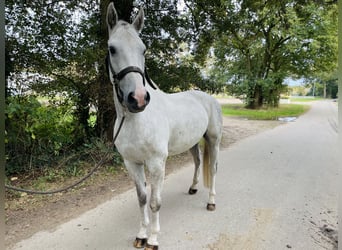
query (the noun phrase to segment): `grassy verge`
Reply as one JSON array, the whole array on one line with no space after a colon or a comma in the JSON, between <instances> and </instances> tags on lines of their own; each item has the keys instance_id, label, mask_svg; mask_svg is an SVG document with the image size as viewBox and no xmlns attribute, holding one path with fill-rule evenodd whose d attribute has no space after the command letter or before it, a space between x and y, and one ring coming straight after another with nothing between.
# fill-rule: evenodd
<instances>
[{"instance_id":1,"label":"grassy verge","mask_svg":"<svg viewBox=\"0 0 342 250\"><path fill-rule=\"evenodd\" d=\"M309 102L313 101L324 100L324 98L316 97L292 97L291 96L290 101L295 102Z\"/></svg>"},{"instance_id":2,"label":"grassy verge","mask_svg":"<svg viewBox=\"0 0 342 250\"><path fill-rule=\"evenodd\" d=\"M283 104L276 108L265 108L256 110L246 109L243 104L227 104L222 106L222 111L223 115L230 116L241 117L253 120L276 120L281 117L297 117L305 112L311 107L307 105L293 104Z\"/></svg>"}]
</instances>

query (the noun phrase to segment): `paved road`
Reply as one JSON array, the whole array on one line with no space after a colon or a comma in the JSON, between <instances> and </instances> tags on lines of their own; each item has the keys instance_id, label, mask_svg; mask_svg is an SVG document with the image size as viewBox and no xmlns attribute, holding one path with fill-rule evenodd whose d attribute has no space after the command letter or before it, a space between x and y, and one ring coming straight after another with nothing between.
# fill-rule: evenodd
<instances>
[{"instance_id":1,"label":"paved road","mask_svg":"<svg viewBox=\"0 0 342 250\"><path fill-rule=\"evenodd\" d=\"M338 181L337 142L337 105L331 102L315 102L309 112L295 121L241 141L230 148L220 153L220 162L217 180L217 211L208 213L205 209L207 193L203 188L194 196L186 195L192 176L192 166L187 167L167 177L163 194L163 203L161 213L160 249L299 249L334 249L334 241L337 236L337 189ZM137 229L138 219L138 208L135 191L131 190L58 227L55 231L38 233L32 237L17 244L14 249L45 249L71 250L98 249L133 249L132 244Z\"/></svg>"}]
</instances>

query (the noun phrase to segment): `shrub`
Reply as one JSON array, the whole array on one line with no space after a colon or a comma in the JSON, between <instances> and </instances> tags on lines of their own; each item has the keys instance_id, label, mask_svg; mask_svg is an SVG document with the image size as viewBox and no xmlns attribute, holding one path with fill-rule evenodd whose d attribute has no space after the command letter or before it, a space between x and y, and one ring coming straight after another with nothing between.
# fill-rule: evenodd
<instances>
[{"instance_id":1,"label":"shrub","mask_svg":"<svg viewBox=\"0 0 342 250\"><path fill-rule=\"evenodd\" d=\"M73 119L68 110L71 110L71 107L64 106L42 105L35 96L13 96L8 98L8 103L5 108L6 122L6 134L5 138L6 158L6 173L7 175L26 171L33 168L38 168L50 163L69 148L73 142Z\"/></svg>"}]
</instances>

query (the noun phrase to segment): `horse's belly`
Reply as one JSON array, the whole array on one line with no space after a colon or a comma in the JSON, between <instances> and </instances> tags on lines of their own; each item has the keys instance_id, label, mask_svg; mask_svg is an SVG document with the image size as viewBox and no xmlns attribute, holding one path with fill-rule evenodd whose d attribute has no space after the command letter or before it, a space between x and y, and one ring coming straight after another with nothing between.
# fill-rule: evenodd
<instances>
[{"instance_id":1,"label":"horse's belly","mask_svg":"<svg viewBox=\"0 0 342 250\"><path fill-rule=\"evenodd\" d=\"M180 124L173 129L170 135L170 138L168 146L169 155L174 155L182 153L188 150L199 142L204 135L206 131L208 124L207 119L205 118L201 118L204 119L199 122L188 123L180 125Z\"/></svg>"},{"instance_id":2,"label":"horse's belly","mask_svg":"<svg viewBox=\"0 0 342 250\"><path fill-rule=\"evenodd\" d=\"M198 143L200 141L201 137L200 136L197 140L193 141L185 141L179 140L180 143L174 143L174 144L169 146L169 154L170 156L179 154L184 152L188 150Z\"/></svg>"}]
</instances>

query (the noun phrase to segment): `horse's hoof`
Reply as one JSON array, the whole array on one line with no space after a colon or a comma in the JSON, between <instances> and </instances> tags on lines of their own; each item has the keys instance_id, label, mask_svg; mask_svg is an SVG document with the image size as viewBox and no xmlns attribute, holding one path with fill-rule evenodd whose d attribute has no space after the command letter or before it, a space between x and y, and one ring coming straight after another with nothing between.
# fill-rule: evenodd
<instances>
[{"instance_id":1,"label":"horse's hoof","mask_svg":"<svg viewBox=\"0 0 342 250\"><path fill-rule=\"evenodd\" d=\"M214 211L216 209L216 205L214 204L209 204L208 202L207 206L207 210L210 211Z\"/></svg>"},{"instance_id":2,"label":"horse's hoof","mask_svg":"<svg viewBox=\"0 0 342 250\"><path fill-rule=\"evenodd\" d=\"M190 188L188 192L190 195L196 194L197 193L197 189L194 189Z\"/></svg>"},{"instance_id":3,"label":"horse's hoof","mask_svg":"<svg viewBox=\"0 0 342 250\"><path fill-rule=\"evenodd\" d=\"M142 238L136 238L134 242L134 247L137 248L144 248L147 242L147 239L146 238L140 239Z\"/></svg>"},{"instance_id":4,"label":"horse's hoof","mask_svg":"<svg viewBox=\"0 0 342 250\"><path fill-rule=\"evenodd\" d=\"M143 250L158 250L158 245L151 245L147 243L145 249Z\"/></svg>"}]
</instances>

